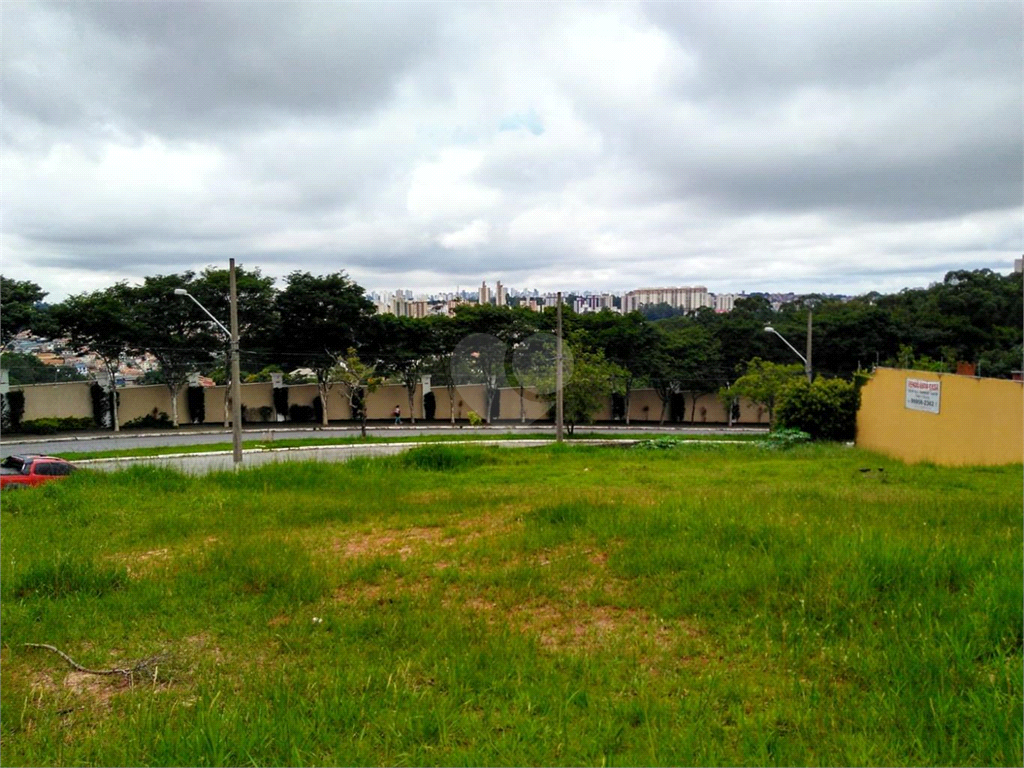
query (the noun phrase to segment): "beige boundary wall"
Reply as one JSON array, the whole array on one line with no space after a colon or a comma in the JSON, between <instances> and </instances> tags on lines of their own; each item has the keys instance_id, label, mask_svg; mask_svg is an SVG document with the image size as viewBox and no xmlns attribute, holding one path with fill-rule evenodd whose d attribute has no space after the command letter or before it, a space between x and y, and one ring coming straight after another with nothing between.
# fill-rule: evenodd
<instances>
[{"instance_id":1,"label":"beige boundary wall","mask_svg":"<svg viewBox=\"0 0 1024 768\"><path fill-rule=\"evenodd\" d=\"M26 397L24 420L52 417L92 417L90 382L20 386ZM123 424L156 411L171 414L169 391L162 385L125 387L119 390L119 422ZM403 421L409 421L409 404L407 390L402 385L387 385L368 396L368 420L385 420L391 418L396 404L401 405ZM726 410L714 393L699 396L694 409L690 393L686 393L685 423L700 423L720 424L728 422ZM655 389L638 389L631 394L630 421L637 424L656 424L660 419L662 404ZM273 389L270 383L241 384L243 406L247 408L247 423L260 423L260 407L273 408ZM458 387L455 396L454 408L456 420L467 420L471 410L482 415L485 409L485 397L483 384ZM205 387L205 423L213 425L225 422L225 387ZM500 421L517 423L520 419L520 392L514 388L502 388L499 393L501 399ZM334 385L327 398L328 418L336 421L351 419L351 410L340 386ZM289 385L289 404L310 406L318 395L316 384ZM546 419L548 404L527 388L525 395L526 422ZM768 424L767 412L758 406L742 399L738 424ZM447 389L434 387L436 422L450 421L452 407ZM184 388L178 398L179 423L189 424L187 392ZM418 384L414 394L415 418L423 419L423 388ZM611 398L595 416L596 421L611 421ZM276 422L273 413L269 422Z\"/></svg>"},{"instance_id":2,"label":"beige boundary wall","mask_svg":"<svg viewBox=\"0 0 1024 768\"><path fill-rule=\"evenodd\" d=\"M861 405L857 418L857 445L910 462L926 461L944 465L994 465L1021 462L1024 457L1024 384L1014 381L968 377L953 374L879 368L861 391ZM938 383L938 391L929 396L928 402L937 406L938 413L909 408L907 402L908 380Z\"/></svg>"}]
</instances>

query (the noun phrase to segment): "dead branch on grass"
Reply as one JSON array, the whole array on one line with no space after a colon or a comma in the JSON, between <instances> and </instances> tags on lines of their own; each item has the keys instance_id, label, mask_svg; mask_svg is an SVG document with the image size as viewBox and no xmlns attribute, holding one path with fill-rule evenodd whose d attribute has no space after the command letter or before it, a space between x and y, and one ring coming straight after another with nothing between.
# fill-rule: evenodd
<instances>
[{"instance_id":1,"label":"dead branch on grass","mask_svg":"<svg viewBox=\"0 0 1024 768\"><path fill-rule=\"evenodd\" d=\"M45 644L24 643L25 647L44 649L52 652L58 655L67 662L77 671L83 673L102 676L120 675L133 682L135 676L144 674L156 681L159 664L168 660L168 654L158 654L141 660L130 666L99 670L90 669L79 664L64 652L53 646Z\"/></svg>"}]
</instances>

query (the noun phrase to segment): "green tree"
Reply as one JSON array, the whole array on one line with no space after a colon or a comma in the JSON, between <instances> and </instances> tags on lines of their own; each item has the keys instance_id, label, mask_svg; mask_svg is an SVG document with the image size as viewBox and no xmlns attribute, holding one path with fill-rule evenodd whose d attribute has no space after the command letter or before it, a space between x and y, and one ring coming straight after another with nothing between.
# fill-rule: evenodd
<instances>
[{"instance_id":1,"label":"green tree","mask_svg":"<svg viewBox=\"0 0 1024 768\"><path fill-rule=\"evenodd\" d=\"M769 416L769 421L774 422L775 410L778 400L787 387L804 377L804 367L799 364L777 364L756 357L748 362L745 373L729 387L721 389L719 394L726 407L730 407L734 398L745 397L766 409Z\"/></svg>"},{"instance_id":2,"label":"green tree","mask_svg":"<svg viewBox=\"0 0 1024 768\"><path fill-rule=\"evenodd\" d=\"M0 367L9 372L9 384L16 386L20 386L43 383L60 383L80 381L86 381L85 377L80 374L72 367L47 365L34 355L21 353L5 352L0 356Z\"/></svg>"},{"instance_id":3,"label":"green tree","mask_svg":"<svg viewBox=\"0 0 1024 768\"><path fill-rule=\"evenodd\" d=\"M656 327L646 321L640 313L634 312L624 315L604 310L602 312L582 315L577 319L583 335L577 338L589 348L601 350L607 360L615 365L619 377L614 390L623 396L625 411L625 424L631 423L630 407L631 393L651 379L657 369L661 338Z\"/></svg>"},{"instance_id":4,"label":"green tree","mask_svg":"<svg viewBox=\"0 0 1024 768\"><path fill-rule=\"evenodd\" d=\"M655 358L655 369L651 380L663 404L659 423L664 423L670 403L688 391L691 397L691 422L694 418L696 400L700 395L717 391L721 383L721 357L718 341L707 329L697 324L692 323L672 330L661 332L661 338Z\"/></svg>"},{"instance_id":5,"label":"green tree","mask_svg":"<svg viewBox=\"0 0 1024 768\"><path fill-rule=\"evenodd\" d=\"M436 340L431 327L423 320L386 314L372 317L369 325L374 326L373 334L379 338L379 342L373 345L379 355L377 365L379 371L400 381L406 389L411 423L416 424L415 391L422 380L436 351Z\"/></svg>"},{"instance_id":6,"label":"green tree","mask_svg":"<svg viewBox=\"0 0 1024 768\"><path fill-rule=\"evenodd\" d=\"M381 380L376 373L376 366L361 362L354 348L349 348L345 356L339 358L329 372L328 376L331 382L338 382L341 386L343 395L348 401L353 417L360 418L361 436L365 439L367 418L366 397L377 390ZM326 413L326 399L322 399L324 412Z\"/></svg>"},{"instance_id":7,"label":"green tree","mask_svg":"<svg viewBox=\"0 0 1024 768\"><path fill-rule=\"evenodd\" d=\"M126 310L128 288L124 283L119 283L104 290L72 296L51 308L51 316L62 334L67 335L76 347L85 348L98 356L103 364L108 376L113 427L114 432L119 432L118 400L116 382L121 359L130 349L134 332L131 315Z\"/></svg>"},{"instance_id":8,"label":"green tree","mask_svg":"<svg viewBox=\"0 0 1024 768\"><path fill-rule=\"evenodd\" d=\"M280 321L276 347L283 359L288 359L294 367L308 367L314 371L321 400L325 405L322 416L322 425L326 427L328 417L326 402L332 383L331 372L349 349L359 350L360 346L367 341L367 320L374 312L373 304L365 298L363 289L341 272L320 276L298 271L288 275L286 287L277 295L275 305Z\"/></svg>"},{"instance_id":9,"label":"green tree","mask_svg":"<svg viewBox=\"0 0 1024 768\"><path fill-rule=\"evenodd\" d=\"M175 289L182 288L192 293L195 282L194 272L186 272L179 274L150 276L145 278L141 286L126 286L121 294L130 332L129 347L137 353L149 352L157 359L170 398L172 425L179 426L178 396L187 383L190 373L211 366L218 352L222 354L227 342L218 328L188 298L174 295Z\"/></svg>"},{"instance_id":10,"label":"green tree","mask_svg":"<svg viewBox=\"0 0 1024 768\"><path fill-rule=\"evenodd\" d=\"M433 385L444 387L449 400L450 423L454 426L456 419L456 405L458 378L455 368L454 355L461 337L459 331L452 318L445 316L432 316L424 319L430 336L433 353L428 359L425 365L425 373L430 374Z\"/></svg>"},{"instance_id":11,"label":"green tree","mask_svg":"<svg viewBox=\"0 0 1024 768\"><path fill-rule=\"evenodd\" d=\"M563 387L563 409L565 425L570 435L574 434L575 427L580 424L592 424L596 413L607 404L608 398L622 386L623 372L620 368L606 359L601 351L588 351L580 347L572 348L573 364L572 374ZM553 393L545 397L554 403L557 393Z\"/></svg>"},{"instance_id":12,"label":"green tree","mask_svg":"<svg viewBox=\"0 0 1024 768\"><path fill-rule=\"evenodd\" d=\"M501 387L511 383L509 373L513 371L511 357L516 346L537 331L539 319L536 313L524 308L512 308L489 305L463 305L456 308L454 321L457 333L462 336L460 351L472 355L472 360L455 361L456 364L472 362L475 376L485 386L485 421L490 424L495 400ZM522 417L525 408L523 387L520 387L520 412Z\"/></svg>"},{"instance_id":13,"label":"green tree","mask_svg":"<svg viewBox=\"0 0 1024 768\"><path fill-rule=\"evenodd\" d=\"M272 339L277 330L278 316L274 306L276 294L273 278L263 276L259 269L248 270L236 265L235 275L240 356L257 365L267 357L266 340ZM203 271L196 279L190 291L203 306L226 326L230 327L231 302L230 297L230 270L210 267ZM218 375L212 377L219 384L224 385L224 428L229 427L232 410L231 405L231 374L230 345L224 351L223 365L217 369Z\"/></svg>"},{"instance_id":14,"label":"green tree","mask_svg":"<svg viewBox=\"0 0 1024 768\"><path fill-rule=\"evenodd\" d=\"M40 311L37 306L47 294L36 284L29 281L20 281L9 279L0 275L0 343L5 344L18 333L31 328L39 319Z\"/></svg>"}]
</instances>

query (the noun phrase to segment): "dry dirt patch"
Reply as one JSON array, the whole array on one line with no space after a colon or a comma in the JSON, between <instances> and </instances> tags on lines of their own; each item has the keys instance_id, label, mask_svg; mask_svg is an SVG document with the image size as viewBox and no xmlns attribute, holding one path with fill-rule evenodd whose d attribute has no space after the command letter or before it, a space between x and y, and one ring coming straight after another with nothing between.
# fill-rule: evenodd
<instances>
[{"instance_id":1,"label":"dry dirt patch","mask_svg":"<svg viewBox=\"0 0 1024 768\"><path fill-rule=\"evenodd\" d=\"M569 602L555 602L545 599L509 606L502 606L491 600L480 597L471 597L463 603L467 609L482 615L488 623L497 625L503 623L524 633L535 636L544 648L554 651L580 650L590 651L628 638L662 651L667 650L680 637L695 637L700 633L695 627L679 621L662 621L639 609L605 605L596 606Z\"/></svg>"},{"instance_id":2,"label":"dry dirt patch","mask_svg":"<svg viewBox=\"0 0 1024 768\"><path fill-rule=\"evenodd\" d=\"M336 540L332 542L332 550L342 554L347 558L397 554L404 560L422 547L444 546L452 544L452 540L445 539L443 529L439 527L415 527L401 530L391 529L355 535L346 540Z\"/></svg>"}]
</instances>

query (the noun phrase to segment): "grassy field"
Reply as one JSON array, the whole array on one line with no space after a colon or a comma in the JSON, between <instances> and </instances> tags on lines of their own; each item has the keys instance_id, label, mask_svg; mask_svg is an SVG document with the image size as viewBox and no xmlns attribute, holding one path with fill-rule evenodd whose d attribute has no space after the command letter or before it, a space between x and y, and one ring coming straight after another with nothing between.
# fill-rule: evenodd
<instances>
[{"instance_id":1,"label":"grassy field","mask_svg":"<svg viewBox=\"0 0 1024 768\"><path fill-rule=\"evenodd\" d=\"M745 446L693 445L665 451L571 445L518 450L437 445L389 458L326 465L300 462L194 479L155 469L77 476L63 483L4 495L0 517L0 617L2 621L0 739L4 765L615 764L1021 765L1022 761L1022 468L951 469L906 465L847 447L810 445L779 453ZM50 643L86 667L102 670L160 656L135 674L100 676L78 672L56 654L23 644Z\"/></svg>"}]
</instances>

